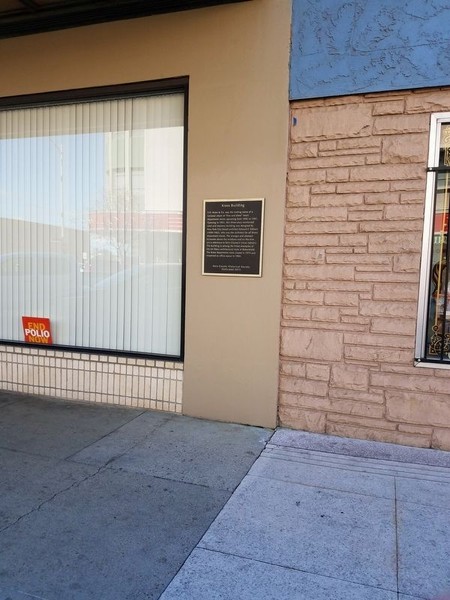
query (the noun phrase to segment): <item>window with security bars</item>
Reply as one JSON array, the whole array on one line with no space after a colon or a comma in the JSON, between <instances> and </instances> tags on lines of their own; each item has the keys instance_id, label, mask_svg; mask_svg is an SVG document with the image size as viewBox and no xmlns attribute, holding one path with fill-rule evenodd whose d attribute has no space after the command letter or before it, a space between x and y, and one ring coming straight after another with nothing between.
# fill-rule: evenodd
<instances>
[{"instance_id":1,"label":"window with security bars","mask_svg":"<svg viewBox=\"0 0 450 600\"><path fill-rule=\"evenodd\" d=\"M448 269L450 250L448 242L448 230L450 203L450 113L432 115L427 186L427 192L423 248L419 313L416 350L418 358L429 362L450 363L450 285Z\"/></svg>"},{"instance_id":2,"label":"window with security bars","mask_svg":"<svg viewBox=\"0 0 450 600\"><path fill-rule=\"evenodd\" d=\"M177 357L181 355L184 163L184 91L158 93L66 103L30 105L24 108L0 110L0 340L23 342L22 316L50 319L53 343L58 346L130 352Z\"/></svg>"}]
</instances>

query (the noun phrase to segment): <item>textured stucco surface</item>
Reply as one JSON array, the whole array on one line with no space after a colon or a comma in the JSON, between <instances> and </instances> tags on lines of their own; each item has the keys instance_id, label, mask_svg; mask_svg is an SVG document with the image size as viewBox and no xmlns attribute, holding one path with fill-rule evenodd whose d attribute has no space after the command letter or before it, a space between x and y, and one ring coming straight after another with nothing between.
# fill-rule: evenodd
<instances>
[{"instance_id":1,"label":"textured stucco surface","mask_svg":"<svg viewBox=\"0 0 450 600\"><path fill-rule=\"evenodd\" d=\"M448 71L450 56L450 6L447 0L379 0L375 1L359 0L293 0L292 46L290 91L291 99L300 99L362 93L448 85L450 78Z\"/></svg>"}]
</instances>

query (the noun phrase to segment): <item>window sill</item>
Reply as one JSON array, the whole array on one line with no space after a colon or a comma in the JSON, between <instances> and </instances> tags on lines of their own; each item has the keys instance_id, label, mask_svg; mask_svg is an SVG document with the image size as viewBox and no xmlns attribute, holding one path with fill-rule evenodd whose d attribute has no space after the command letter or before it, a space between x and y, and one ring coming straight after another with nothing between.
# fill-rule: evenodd
<instances>
[{"instance_id":1,"label":"window sill","mask_svg":"<svg viewBox=\"0 0 450 600\"><path fill-rule=\"evenodd\" d=\"M445 363L431 362L415 359L414 362L414 366L417 367L421 367L439 369L450 370L450 363Z\"/></svg>"}]
</instances>

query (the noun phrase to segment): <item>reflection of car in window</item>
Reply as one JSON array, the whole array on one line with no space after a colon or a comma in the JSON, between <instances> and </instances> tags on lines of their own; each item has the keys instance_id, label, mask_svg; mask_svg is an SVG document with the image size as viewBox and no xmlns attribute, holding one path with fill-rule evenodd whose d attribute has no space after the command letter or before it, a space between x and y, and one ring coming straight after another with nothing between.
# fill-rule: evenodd
<instances>
[{"instance_id":1,"label":"reflection of car in window","mask_svg":"<svg viewBox=\"0 0 450 600\"><path fill-rule=\"evenodd\" d=\"M101 307L102 313L97 315L97 319L101 321L106 316L109 322L105 325L110 332L115 331L126 340L130 336L130 348L160 354L178 355L180 340L182 269L181 263L158 263L154 264L138 265L125 269L103 279L90 289L90 302L96 306ZM132 331L134 336L134 347L131 346ZM110 320L110 314L116 315L114 321ZM109 308L105 313L104 307ZM141 317L145 313L145 320ZM122 328L122 333L118 330Z\"/></svg>"},{"instance_id":2,"label":"reflection of car in window","mask_svg":"<svg viewBox=\"0 0 450 600\"><path fill-rule=\"evenodd\" d=\"M133 293L138 293L140 300L148 300L158 289L166 291L169 287L172 291L181 290L181 263L155 263L157 264L139 265L126 269L120 271L101 280L94 286L93 291L99 293L103 293L113 296L127 290Z\"/></svg>"},{"instance_id":3,"label":"reflection of car in window","mask_svg":"<svg viewBox=\"0 0 450 600\"><path fill-rule=\"evenodd\" d=\"M0 256L0 273L2 276L21 276L23 277L36 275L56 277L63 275L67 275L77 266L74 257L70 255L57 253L47 253L17 252Z\"/></svg>"}]
</instances>

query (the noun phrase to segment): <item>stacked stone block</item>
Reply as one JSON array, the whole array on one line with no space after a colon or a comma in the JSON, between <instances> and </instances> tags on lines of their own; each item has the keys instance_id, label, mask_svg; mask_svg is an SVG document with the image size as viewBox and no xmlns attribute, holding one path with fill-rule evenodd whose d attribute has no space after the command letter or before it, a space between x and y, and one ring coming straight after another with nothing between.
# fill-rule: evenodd
<instances>
[{"instance_id":1,"label":"stacked stone block","mask_svg":"<svg viewBox=\"0 0 450 600\"><path fill-rule=\"evenodd\" d=\"M427 161L431 112L450 111L450 89L417 91L345 97L292 103L291 131L285 235L279 418L281 425L317 432L417 446L450 449L450 369L414 366L414 354Z\"/></svg>"}]
</instances>

